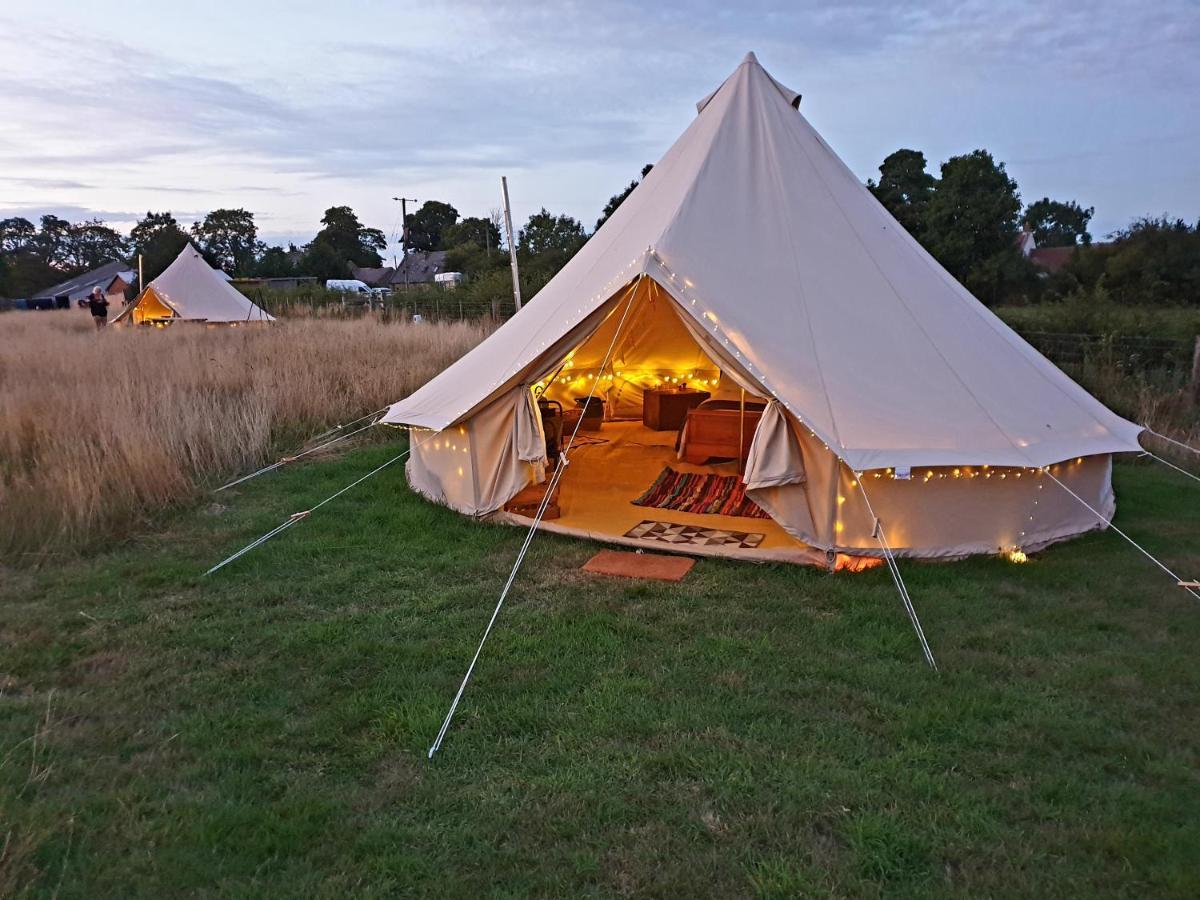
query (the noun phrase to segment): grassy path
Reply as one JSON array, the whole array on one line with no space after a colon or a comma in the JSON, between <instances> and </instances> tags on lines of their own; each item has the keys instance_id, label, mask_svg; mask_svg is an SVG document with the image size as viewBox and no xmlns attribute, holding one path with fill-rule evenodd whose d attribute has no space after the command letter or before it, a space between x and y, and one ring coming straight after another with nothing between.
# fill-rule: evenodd
<instances>
[{"instance_id":1,"label":"grassy path","mask_svg":"<svg viewBox=\"0 0 1200 900\"><path fill-rule=\"evenodd\" d=\"M809 569L702 561L678 587L595 579L577 571L596 545L540 536L436 762L424 758L522 537L517 530L483 526L414 498L392 469L208 581L197 576L214 561L387 458L393 448L373 445L334 461L289 469L164 521L160 532L51 572L0 572L0 892L69 897L199 895L693 896L896 895L1198 895L1200 887L1200 608L1113 535L1094 535L1051 550L1025 567L993 560L904 567L943 674L928 672L885 570L835 578ZM1116 472L1121 524L1185 573L1200 574L1200 493L1181 477L1124 464Z\"/></svg>"}]
</instances>

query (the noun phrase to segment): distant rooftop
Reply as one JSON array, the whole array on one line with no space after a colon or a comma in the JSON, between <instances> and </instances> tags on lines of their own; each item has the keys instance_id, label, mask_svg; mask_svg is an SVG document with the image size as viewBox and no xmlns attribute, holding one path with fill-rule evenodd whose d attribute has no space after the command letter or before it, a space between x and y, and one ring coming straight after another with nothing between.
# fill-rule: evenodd
<instances>
[{"instance_id":1,"label":"distant rooftop","mask_svg":"<svg viewBox=\"0 0 1200 900\"><path fill-rule=\"evenodd\" d=\"M83 298L90 294L94 287L98 286L106 290L118 276L131 286L136 280L136 274L125 262L113 261L70 279L35 293L31 299L51 299L66 295L73 302Z\"/></svg>"},{"instance_id":2,"label":"distant rooftop","mask_svg":"<svg viewBox=\"0 0 1200 900\"><path fill-rule=\"evenodd\" d=\"M435 275L445 270L446 251L414 251L405 255L401 260L391 276L391 286L402 286L406 283L412 284L433 283Z\"/></svg>"},{"instance_id":3,"label":"distant rooftop","mask_svg":"<svg viewBox=\"0 0 1200 900\"><path fill-rule=\"evenodd\" d=\"M1058 272L1070 262L1077 248L1074 244L1069 246L1041 247L1034 248L1029 255L1029 259L1032 263L1045 270L1052 273Z\"/></svg>"}]
</instances>

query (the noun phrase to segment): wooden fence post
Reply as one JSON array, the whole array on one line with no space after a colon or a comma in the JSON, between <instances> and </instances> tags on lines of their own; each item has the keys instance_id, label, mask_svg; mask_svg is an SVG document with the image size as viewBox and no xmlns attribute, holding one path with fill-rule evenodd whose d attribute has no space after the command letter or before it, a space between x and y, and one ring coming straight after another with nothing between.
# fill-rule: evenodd
<instances>
[{"instance_id":1,"label":"wooden fence post","mask_svg":"<svg viewBox=\"0 0 1200 900\"><path fill-rule=\"evenodd\" d=\"M1197 335L1195 342L1191 379L1192 397L1194 403L1200 406L1200 335Z\"/></svg>"}]
</instances>

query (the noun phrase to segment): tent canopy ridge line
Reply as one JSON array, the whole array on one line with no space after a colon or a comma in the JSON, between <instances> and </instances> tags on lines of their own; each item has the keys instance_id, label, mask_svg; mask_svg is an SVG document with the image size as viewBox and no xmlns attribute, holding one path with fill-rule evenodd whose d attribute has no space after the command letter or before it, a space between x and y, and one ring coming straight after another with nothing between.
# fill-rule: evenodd
<instances>
[{"instance_id":1,"label":"tent canopy ridge line","mask_svg":"<svg viewBox=\"0 0 1200 900\"><path fill-rule=\"evenodd\" d=\"M803 268L797 254L797 247L795 223L790 210L786 204L780 204L781 217L787 219L787 232L790 238L787 242L792 262L795 281L802 308L802 316L809 339L810 346L827 412L831 429L838 446L842 446L842 440L820 357L819 345L813 329L812 318L809 312L807 295L803 281ZM772 153L771 158L771 173L781 196L785 190L783 174L780 169L778 153ZM770 129L764 129L765 140L775 147L774 137Z\"/></svg>"}]
</instances>

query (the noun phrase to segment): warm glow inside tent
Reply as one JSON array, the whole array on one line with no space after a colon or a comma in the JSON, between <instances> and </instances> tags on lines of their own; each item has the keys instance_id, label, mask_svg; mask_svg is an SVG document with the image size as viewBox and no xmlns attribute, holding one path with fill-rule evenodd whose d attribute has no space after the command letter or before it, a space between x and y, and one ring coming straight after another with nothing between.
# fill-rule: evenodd
<instances>
[{"instance_id":1,"label":"warm glow inside tent","mask_svg":"<svg viewBox=\"0 0 1200 900\"><path fill-rule=\"evenodd\" d=\"M206 262L198 250L189 243L165 271L146 286L136 299L113 322L129 321L138 324L164 324L176 321L186 321L219 324L232 324L275 321L272 317L242 294Z\"/></svg>"},{"instance_id":2,"label":"warm glow inside tent","mask_svg":"<svg viewBox=\"0 0 1200 900\"><path fill-rule=\"evenodd\" d=\"M382 421L414 428L407 477L416 491L464 513L529 524L530 510L510 508L514 497L547 477L546 431L566 421L568 438L577 408L592 427L579 431L560 479L555 514L541 528L653 549L837 565L882 555L881 525L896 556L939 558L1034 549L1101 526L1114 513L1110 454L1138 450L1139 427L1113 414L1016 335L963 288L883 209L798 111L799 95L772 79L751 55L701 104L694 122L599 231L538 295L483 343L389 411Z\"/></svg>"}]
</instances>

